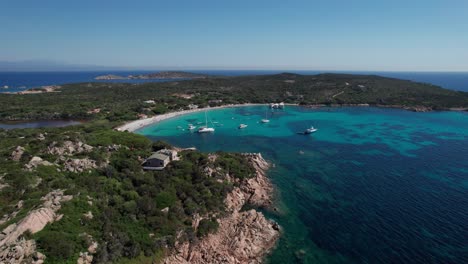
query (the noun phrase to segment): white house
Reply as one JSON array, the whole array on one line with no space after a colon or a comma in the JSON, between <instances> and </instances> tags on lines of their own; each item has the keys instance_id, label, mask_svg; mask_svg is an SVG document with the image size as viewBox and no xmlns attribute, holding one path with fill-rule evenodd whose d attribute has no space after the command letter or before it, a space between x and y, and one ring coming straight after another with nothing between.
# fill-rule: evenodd
<instances>
[{"instance_id":1,"label":"white house","mask_svg":"<svg viewBox=\"0 0 468 264\"><path fill-rule=\"evenodd\" d=\"M144 161L142 165L144 170L162 170L172 161L177 160L177 151L167 149L163 149L154 153Z\"/></svg>"}]
</instances>

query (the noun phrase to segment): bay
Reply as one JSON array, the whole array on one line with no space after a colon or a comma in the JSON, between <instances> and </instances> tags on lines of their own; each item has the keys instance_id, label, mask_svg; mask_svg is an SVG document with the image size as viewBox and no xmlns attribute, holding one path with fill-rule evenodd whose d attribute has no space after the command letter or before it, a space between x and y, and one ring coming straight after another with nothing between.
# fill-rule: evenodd
<instances>
[{"instance_id":1,"label":"bay","mask_svg":"<svg viewBox=\"0 0 468 264\"><path fill-rule=\"evenodd\" d=\"M213 134L201 134L190 132L187 128L189 123L199 126L204 124L205 116L203 112L194 113L174 118L143 128L137 132L154 140L164 140L181 147L194 147L206 152L221 151L250 152L261 152L274 166L268 173L278 191L276 205L278 213L266 211L267 216L273 218L283 227L284 233L276 248L268 258L270 263L468 263L468 158L468 112L440 112L418 113L396 109L387 109L367 107L354 107L310 109L299 107L288 107L284 110L271 111L265 106L244 107L219 109L206 112L211 124L216 130ZM297 134L312 125L320 129L310 136ZM271 121L267 124L259 123L266 113ZM249 125L244 129L236 129L240 122Z\"/></svg>"}]
</instances>

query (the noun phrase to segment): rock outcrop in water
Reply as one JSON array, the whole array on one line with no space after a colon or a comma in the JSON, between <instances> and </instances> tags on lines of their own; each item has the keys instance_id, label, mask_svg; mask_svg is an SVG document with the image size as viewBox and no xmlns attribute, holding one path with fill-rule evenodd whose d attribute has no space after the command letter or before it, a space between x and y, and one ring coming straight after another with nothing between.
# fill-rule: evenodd
<instances>
[{"instance_id":1,"label":"rock outcrop in water","mask_svg":"<svg viewBox=\"0 0 468 264\"><path fill-rule=\"evenodd\" d=\"M225 200L226 207L229 215L218 220L219 226L217 233L208 235L200 241L192 243L187 242L180 244L176 244L176 251L170 256L165 259L164 263L169 264L204 263L261 263L264 257L274 246L280 234L279 226L274 222L265 218L263 214L253 209L246 211L241 211L242 207L247 204L268 207L271 203L273 186L265 175L265 171L270 165L264 160L260 154L248 154L247 157L256 170L256 175L252 178L238 181L240 187L235 187L231 193L229 193ZM200 221L194 221L195 225Z\"/></svg>"}]
</instances>

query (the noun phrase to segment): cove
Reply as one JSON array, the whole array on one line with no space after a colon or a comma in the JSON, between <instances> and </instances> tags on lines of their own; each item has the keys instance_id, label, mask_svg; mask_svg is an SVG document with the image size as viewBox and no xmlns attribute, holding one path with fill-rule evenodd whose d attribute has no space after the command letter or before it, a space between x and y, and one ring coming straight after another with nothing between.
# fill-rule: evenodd
<instances>
[{"instance_id":1,"label":"cove","mask_svg":"<svg viewBox=\"0 0 468 264\"><path fill-rule=\"evenodd\" d=\"M276 248L268 258L269 263L468 263L468 157L468 112L442 112L416 113L403 110L366 107L330 108L309 109L300 107L287 107L283 110L272 111L265 106L244 107L219 109L206 112L216 131L212 134L201 134L190 132L187 128L189 123L199 126L206 121L204 112L193 113L165 120L136 131L154 140L163 140L180 147L195 147L202 151L261 152L274 166L268 173L278 191L277 200L278 213L264 212L282 226L284 232ZM297 134L312 125L320 130L310 136ZM267 114L270 121L267 125L258 122ZM236 129L240 123L249 125L244 129Z\"/></svg>"}]
</instances>

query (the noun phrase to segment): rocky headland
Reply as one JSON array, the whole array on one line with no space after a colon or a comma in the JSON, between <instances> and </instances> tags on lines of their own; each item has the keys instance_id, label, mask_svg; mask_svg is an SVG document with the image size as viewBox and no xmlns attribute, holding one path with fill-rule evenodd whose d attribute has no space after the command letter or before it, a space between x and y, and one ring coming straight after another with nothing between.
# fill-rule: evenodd
<instances>
[{"instance_id":1,"label":"rocky headland","mask_svg":"<svg viewBox=\"0 0 468 264\"><path fill-rule=\"evenodd\" d=\"M127 77L111 74L107 74L109 75L103 75L95 77L95 80L115 80L128 79Z\"/></svg>"},{"instance_id":2,"label":"rocky headland","mask_svg":"<svg viewBox=\"0 0 468 264\"><path fill-rule=\"evenodd\" d=\"M250 205L258 207L269 207L271 204L273 187L265 173L269 166L268 162L264 160L261 154L246 154L246 156L257 172L252 178L241 180L234 180L227 175L227 180L237 184L234 188L227 196L225 200L227 215L218 219L219 227L217 232L208 235L199 241L193 242L176 243L175 251L163 261L166 264L207 263L262 263L265 256L274 246L280 235L280 227L273 221L268 219L260 212L254 209L242 211L243 205ZM193 222L196 229L201 217L197 217ZM217 157L212 156L213 160Z\"/></svg>"},{"instance_id":3,"label":"rocky headland","mask_svg":"<svg viewBox=\"0 0 468 264\"><path fill-rule=\"evenodd\" d=\"M187 72L179 71L162 71L162 72L143 74L123 76L115 75L113 74L103 75L95 77L96 80L113 80L136 79L189 79L204 78L208 77L207 75Z\"/></svg>"}]
</instances>

